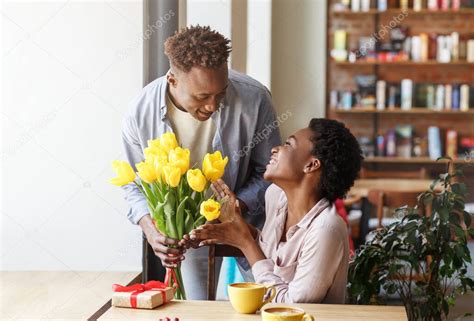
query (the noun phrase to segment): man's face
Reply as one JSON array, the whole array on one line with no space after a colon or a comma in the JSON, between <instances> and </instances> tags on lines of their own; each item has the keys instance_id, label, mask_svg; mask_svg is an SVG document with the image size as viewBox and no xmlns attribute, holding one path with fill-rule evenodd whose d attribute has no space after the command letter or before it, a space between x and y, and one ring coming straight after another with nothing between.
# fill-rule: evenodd
<instances>
[{"instance_id":1,"label":"man's face","mask_svg":"<svg viewBox=\"0 0 474 321\"><path fill-rule=\"evenodd\" d=\"M183 108L195 118L201 121L209 119L213 113L219 109L219 106L225 96L228 85L228 70L226 62L221 68L215 69L211 69L200 67L193 67L188 73L172 68L173 72L168 75L168 81L172 97L177 106Z\"/></svg>"}]
</instances>

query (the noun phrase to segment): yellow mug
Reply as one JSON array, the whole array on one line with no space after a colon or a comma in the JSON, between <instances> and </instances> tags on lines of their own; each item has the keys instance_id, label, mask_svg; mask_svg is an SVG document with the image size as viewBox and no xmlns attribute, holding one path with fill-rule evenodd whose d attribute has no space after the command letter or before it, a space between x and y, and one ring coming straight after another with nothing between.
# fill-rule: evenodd
<instances>
[{"instance_id":1,"label":"yellow mug","mask_svg":"<svg viewBox=\"0 0 474 321\"><path fill-rule=\"evenodd\" d=\"M261 284L255 283L249 283L234 283L228 285L228 293L230 301L234 309L238 312L247 314L254 313L264 305L270 302L274 298L276 294L276 290L274 286L266 286ZM268 290L271 290L271 295L267 300L263 300L264 297Z\"/></svg>"},{"instance_id":2,"label":"yellow mug","mask_svg":"<svg viewBox=\"0 0 474 321\"><path fill-rule=\"evenodd\" d=\"M261 309L262 321L314 321L314 317L305 313L304 309L294 307L286 306L268 306Z\"/></svg>"}]
</instances>

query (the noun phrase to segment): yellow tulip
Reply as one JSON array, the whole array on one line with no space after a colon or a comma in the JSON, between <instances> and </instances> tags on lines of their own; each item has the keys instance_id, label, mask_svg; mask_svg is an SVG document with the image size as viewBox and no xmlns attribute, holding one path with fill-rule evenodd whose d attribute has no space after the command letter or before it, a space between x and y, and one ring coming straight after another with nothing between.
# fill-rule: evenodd
<instances>
[{"instance_id":1,"label":"yellow tulip","mask_svg":"<svg viewBox=\"0 0 474 321\"><path fill-rule=\"evenodd\" d=\"M216 181L223 176L224 172L226 166L228 161L228 156L223 159L220 151L217 151L211 154L206 154L203 161L203 171L206 178L212 182Z\"/></svg>"},{"instance_id":2,"label":"yellow tulip","mask_svg":"<svg viewBox=\"0 0 474 321\"><path fill-rule=\"evenodd\" d=\"M216 219L219 217L220 213L221 204L213 199L209 199L201 203L200 210L200 214L204 216L208 222Z\"/></svg>"},{"instance_id":3,"label":"yellow tulip","mask_svg":"<svg viewBox=\"0 0 474 321\"><path fill-rule=\"evenodd\" d=\"M163 170L164 166L168 165L168 163L169 162L158 159L155 159L154 163L153 164L155 171L156 176L158 180L165 180L164 174Z\"/></svg>"},{"instance_id":4,"label":"yellow tulip","mask_svg":"<svg viewBox=\"0 0 474 321\"><path fill-rule=\"evenodd\" d=\"M148 147L144 149L145 161L152 164L157 160L161 162L162 161L167 161L168 159L168 153L164 150L162 148L156 147Z\"/></svg>"},{"instance_id":5,"label":"yellow tulip","mask_svg":"<svg viewBox=\"0 0 474 321\"><path fill-rule=\"evenodd\" d=\"M169 153L169 151L174 149L179 146L178 145L175 134L171 132L165 132L160 138L160 145L163 150L168 153Z\"/></svg>"},{"instance_id":6,"label":"yellow tulip","mask_svg":"<svg viewBox=\"0 0 474 321\"><path fill-rule=\"evenodd\" d=\"M136 166L140 179L145 182L150 184L154 183L157 179L157 174L156 176L155 168L152 164L144 162L141 162L136 164Z\"/></svg>"},{"instance_id":7,"label":"yellow tulip","mask_svg":"<svg viewBox=\"0 0 474 321\"><path fill-rule=\"evenodd\" d=\"M163 172L165 179L166 183L172 187L176 187L179 184L181 176L181 172L179 168L175 166L169 165L165 165L163 168Z\"/></svg>"},{"instance_id":8,"label":"yellow tulip","mask_svg":"<svg viewBox=\"0 0 474 321\"><path fill-rule=\"evenodd\" d=\"M207 181L200 169L192 169L187 171L187 180L189 185L194 191L198 192L202 192L204 189L206 185Z\"/></svg>"},{"instance_id":9,"label":"yellow tulip","mask_svg":"<svg viewBox=\"0 0 474 321\"><path fill-rule=\"evenodd\" d=\"M136 175L133 169L130 164L124 161L122 161L116 160L112 162L112 167L117 176L116 177L109 180L110 183L117 186L121 186L126 185L132 183L135 179Z\"/></svg>"},{"instance_id":10,"label":"yellow tulip","mask_svg":"<svg viewBox=\"0 0 474 321\"><path fill-rule=\"evenodd\" d=\"M172 150L170 150L169 155L169 163L175 166L180 168L182 174L187 173L185 172L189 169L190 155L190 150L188 149L184 149L180 147L177 147Z\"/></svg>"},{"instance_id":11,"label":"yellow tulip","mask_svg":"<svg viewBox=\"0 0 474 321\"><path fill-rule=\"evenodd\" d=\"M159 138L154 140L149 140L147 141L148 145L148 147L155 148L159 148L161 147L160 143L160 139Z\"/></svg>"}]
</instances>

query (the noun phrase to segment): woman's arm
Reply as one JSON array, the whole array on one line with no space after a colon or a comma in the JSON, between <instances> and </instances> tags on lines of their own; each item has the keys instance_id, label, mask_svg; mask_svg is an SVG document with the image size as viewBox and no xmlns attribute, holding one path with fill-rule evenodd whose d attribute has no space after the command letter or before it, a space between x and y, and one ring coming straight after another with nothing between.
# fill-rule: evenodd
<instances>
[{"instance_id":1,"label":"woman's arm","mask_svg":"<svg viewBox=\"0 0 474 321\"><path fill-rule=\"evenodd\" d=\"M200 246L218 243L222 243L230 245L240 249L245 255L251 266L257 261L265 258L263 253L258 244L258 230L251 225L245 222L241 215L240 207L240 203L236 196L222 180L219 180L212 184L211 187L217 199L224 202L219 219L223 223L215 224L207 224L200 227L190 233L191 240L200 240Z\"/></svg>"},{"instance_id":2,"label":"woman's arm","mask_svg":"<svg viewBox=\"0 0 474 321\"><path fill-rule=\"evenodd\" d=\"M266 259L257 241L258 231L254 227L244 221L240 214L234 216L233 220L222 223L214 224L206 224L194 230L190 234L191 240L201 240L199 247L212 244L221 243L233 246L239 249L245 255L251 267L256 262L260 260ZM236 212L239 209L238 202L236 202Z\"/></svg>"},{"instance_id":3,"label":"woman's arm","mask_svg":"<svg viewBox=\"0 0 474 321\"><path fill-rule=\"evenodd\" d=\"M347 264L348 260L348 254L344 243L347 242L347 235L338 229L325 226L324 228L320 228L309 231L300 251L297 261L287 266L278 266L273 260L267 259L256 262L252 267L252 271L256 282L265 284L274 283L277 293L273 302L288 303L319 303L326 299L328 293L330 288L335 285L341 286L341 296L338 301L333 303L343 303L347 276L347 271L340 268L342 264ZM291 274L292 278L290 282L287 281Z\"/></svg>"}]
</instances>

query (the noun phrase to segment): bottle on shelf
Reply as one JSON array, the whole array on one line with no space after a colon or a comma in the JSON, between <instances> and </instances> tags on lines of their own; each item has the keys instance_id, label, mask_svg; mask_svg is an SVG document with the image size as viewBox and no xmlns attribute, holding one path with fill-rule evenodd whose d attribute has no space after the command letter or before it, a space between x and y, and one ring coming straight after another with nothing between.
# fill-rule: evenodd
<instances>
[{"instance_id":1,"label":"bottle on shelf","mask_svg":"<svg viewBox=\"0 0 474 321\"><path fill-rule=\"evenodd\" d=\"M412 99L413 85L413 81L410 79L403 79L401 83L401 109L404 110L408 110L412 108Z\"/></svg>"}]
</instances>

